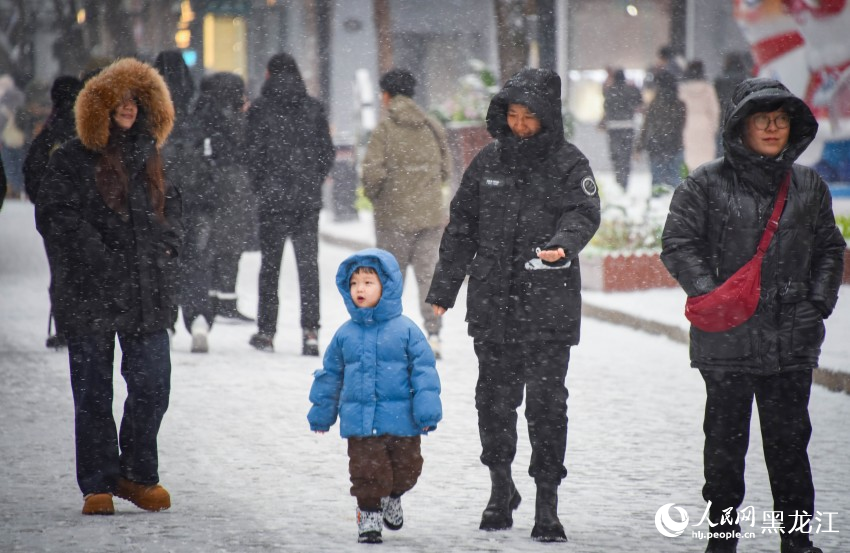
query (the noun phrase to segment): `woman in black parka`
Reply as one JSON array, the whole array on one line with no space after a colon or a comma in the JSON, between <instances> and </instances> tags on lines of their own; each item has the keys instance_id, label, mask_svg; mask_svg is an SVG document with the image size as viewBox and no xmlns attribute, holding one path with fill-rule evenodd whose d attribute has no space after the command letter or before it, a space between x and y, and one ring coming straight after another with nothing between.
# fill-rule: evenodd
<instances>
[{"instance_id":1,"label":"woman in black parka","mask_svg":"<svg viewBox=\"0 0 850 553\"><path fill-rule=\"evenodd\" d=\"M170 507L170 495L158 482L157 434L169 401L170 379L169 327L175 303L176 262L180 246L180 200L173 186L165 181L159 151L173 125L174 112L167 87L153 67L133 59L121 59L87 82L75 106L78 138L65 143L51 157L36 203L36 222L48 248L56 254L53 270L52 306L56 317L67 336L74 403L78 483L85 497L83 514L113 514L113 493L147 510L161 510ZM112 416L114 346L116 333L123 353L121 372L127 383L127 396L119 433Z\"/></svg>"},{"instance_id":2,"label":"woman in black parka","mask_svg":"<svg viewBox=\"0 0 850 553\"><path fill-rule=\"evenodd\" d=\"M811 430L808 407L812 376L824 337L823 321L835 307L843 270L844 241L835 223L829 188L814 170L793 163L815 137L818 125L807 105L775 80L761 78L746 80L737 87L723 129L724 157L701 166L675 191L663 235L662 261L690 297L705 294L719 285L753 257L772 211L778 189L786 174L791 171L791 184L777 230L763 260L760 301L757 310L750 320L725 332L705 332L692 326L690 333L691 365L700 370L706 385L704 499L711 502L710 519L719 523L724 509L740 507L744 495L744 463L748 445L753 397L758 405L767 467L776 511L784 513L783 553L821 551L812 547L808 534L799 532L799 524L814 513L814 491L807 451ZM735 551L737 539L710 539L709 551ZM739 531L738 525L725 523L712 530Z\"/></svg>"},{"instance_id":3,"label":"woman in black parka","mask_svg":"<svg viewBox=\"0 0 850 553\"><path fill-rule=\"evenodd\" d=\"M467 320L480 366L476 395L483 462L490 470L493 491L479 526L484 530L498 530L512 527L512 512L521 501L511 478L511 466L516 450L516 412L526 391L526 412L532 449L529 473L538 485L533 538L542 541L566 541L564 530L557 516L557 488L567 472L564 463L567 427L565 379L572 345L578 344L581 313L579 254L600 225L600 203L592 171L585 156L564 138L560 99L561 85L559 76L550 70L526 69L513 76L492 100L487 115L488 132L497 140L483 149L467 168L451 205L450 220L443 235L437 267L427 299L439 316L454 305L461 283L468 274Z\"/></svg>"}]
</instances>

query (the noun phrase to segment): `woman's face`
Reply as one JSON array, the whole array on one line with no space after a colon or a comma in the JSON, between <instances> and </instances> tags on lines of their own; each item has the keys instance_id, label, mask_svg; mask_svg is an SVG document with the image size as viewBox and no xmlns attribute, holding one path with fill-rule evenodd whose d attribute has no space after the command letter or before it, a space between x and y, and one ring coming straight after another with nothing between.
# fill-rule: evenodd
<instances>
[{"instance_id":1,"label":"woman's face","mask_svg":"<svg viewBox=\"0 0 850 553\"><path fill-rule=\"evenodd\" d=\"M138 107L135 100L130 95L123 100L115 110L113 114L113 119L118 126L122 129L127 130L131 128L135 122L138 112Z\"/></svg>"},{"instance_id":2,"label":"woman's face","mask_svg":"<svg viewBox=\"0 0 850 553\"><path fill-rule=\"evenodd\" d=\"M507 112L507 121L510 128L513 133L521 138L528 138L533 136L541 130L541 122L527 107L521 104L509 104Z\"/></svg>"},{"instance_id":3,"label":"woman's face","mask_svg":"<svg viewBox=\"0 0 850 553\"><path fill-rule=\"evenodd\" d=\"M781 153L789 142L791 118L783 109L771 112L757 112L747 117L744 128L743 141L744 145L758 154L768 157L775 157Z\"/></svg>"}]
</instances>

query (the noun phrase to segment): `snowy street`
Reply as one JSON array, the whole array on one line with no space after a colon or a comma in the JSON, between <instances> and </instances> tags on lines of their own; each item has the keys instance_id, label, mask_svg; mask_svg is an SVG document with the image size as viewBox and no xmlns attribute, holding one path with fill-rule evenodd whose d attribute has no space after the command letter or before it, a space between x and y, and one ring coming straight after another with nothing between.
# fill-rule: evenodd
<instances>
[{"instance_id":1,"label":"snowy street","mask_svg":"<svg viewBox=\"0 0 850 553\"><path fill-rule=\"evenodd\" d=\"M46 350L49 274L41 240L34 227L32 204L8 200L0 213L0 535L0 553L83 552L362 552L371 547L357 544L354 497L349 496L346 445L335 426L326 435L311 434L306 420L309 386L321 359L301 357L297 280L292 250L287 244L282 270L280 322L274 353L259 352L247 344L255 325L217 323L211 331L209 354L190 354L190 336L180 321L172 347L172 398L160 434L160 478L172 495L173 508L161 513L147 513L117 498L115 517L81 516L82 499L74 475L73 405L69 381L67 351ZM514 477L523 499L510 532L484 533L477 526L489 493L489 477L481 462L474 398L477 363L464 321L464 299L444 317L443 360L437 363L442 381L443 423L421 442L425 465L419 484L403 498L405 525L399 532L384 531L383 549L404 552L468 552L561 550L575 553L646 552L704 552L706 542L691 533L708 530L702 519L702 415L705 391L698 371L689 368L687 345L585 317L581 344L573 349L568 378L570 419L566 465L570 473L560 489L560 515L570 542L563 545L538 544L530 540L534 511L534 482L526 475L530 452L522 415ZM810 408L814 430L809 448L822 527L812 540L827 553L850 553L850 396L813 386ZM752 506L758 519L738 548L743 553L778 553L779 538L762 531L762 514L773 509L757 422L754 417L747 473L747 493L742 507ZM349 318L333 282L338 264L351 250L324 242L320 244L322 352L338 326ZM241 311L255 315L260 254L252 251L242 256L238 287ZM682 536L667 539L655 528L656 511L670 502L685 509L691 522ZM827 324L828 341L847 340L850 317L850 287L844 285L835 318ZM411 278L404 295L406 315L421 322ZM120 421L124 389L116 362L114 411ZM848 370L847 345L823 365ZM599 293L586 295L604 303Z\"/></svg>"}]
</instances>

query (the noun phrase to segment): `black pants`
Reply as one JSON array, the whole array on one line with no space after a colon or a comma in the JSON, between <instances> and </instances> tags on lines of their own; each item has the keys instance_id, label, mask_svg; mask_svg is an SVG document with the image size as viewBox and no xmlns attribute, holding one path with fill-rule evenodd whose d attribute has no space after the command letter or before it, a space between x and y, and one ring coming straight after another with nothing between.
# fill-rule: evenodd
<instances>
[{"instance_id":1,"label":"black pants","mask_svg":"<svg viewBox=\"0 0 850 553\"><path fill-rule=\"evenodd\" d=\"M318 210L304 213L294 212L283 212L265 213L261 211L259 228L261 255L261 263L259 282L258 328L260 332L273 337L276 333L279 302L278 293L281 263L286 238L291 239L294 249L299 280L301 315L301 328L318 328L320 315L319 304L318 247Z\"/></svg>"},{"instance_id":2,"label":"black pants","mask_svg":"<svg viewBox=\"0 0 850 553\"><path fill-rule=\"evenodd\" d=\"M511 464L515 456L517 441L517 410L523 399L523 389L526 393L526 417L532 450L529 474L537 483L558 483L568 474L564 464L567 433L567 405L568 391L565 384L570 355L570 346L564 341L543 341L503 344L475 341L474 345L479 363L479 377L476 388L476 404L482 449L481 462L488 467Z\"/></svg>"},{"instance_id":3,"label":"black pants","mask_svg":"<svg viewBox=\"0 0 850 553\"><path fill-rule=\"evenodd\" d=\"M741 505L745 492L745 459L748 448L753 397L758 406L765 459L774 501L774 510L782 512L784 524L789 532L804 510L810 517L814 512L814 490L807 449L812 430L808 409L812 378L812 370L797 371L767 376L701 370L707 393L704 424L705 442L704 456L705 484L702 495L706 501L711 501L710 518L714 523L721 520L723 510L731 507L733 519L735 510ZM734 524L726 526L737 530Z\"/></svg>"},{"instance_id":4,"label":"black pants","mask_svg":"<svg viewBox=\"0 0 850 553\"><path fill-rule=\"evenodd\" d=\"M113 414L113 361L115 342L115 332L108 332L82 336L69 336L68 340L71 380L75 412L76 468L78 484L83 494L114 492L117 478L122 476L132 481L144 484L154 484L159 482L157 436L162 420L169 404L171 367L169 338L165 329L149 334L132 334L117 332L122 351L121 372L127 386L127 395L119 432L117 432Z\"/></svg>"},{"instance_id":5,"label":"black pants","mask_svg":"<svg viewBox=\"0 0 850 553\"><path fill-rule=\"evenodd\" d=\"M211 278L212 254L210 247L210 241L213 223L212 217L204 214L197 214L185 219L185 231L184 244L181 267L181 305L185 327L191 332L192 323L197 317L202 316L206 319L208 325L212 326L213 316L209 295Z\"/></svg>"},{"instance_id":6,"label":"black pants","mask_svg":"<svg viewBox=\"0 0 850 553\"><path fill-rule=\"evenodd\" d=\"M632 129L610 129L608 133L610 156L614 170L617 183L625 190L627 189L629 176L630 176L632 151L633 147L635 131Z\"/></svg>"}]
</instances>

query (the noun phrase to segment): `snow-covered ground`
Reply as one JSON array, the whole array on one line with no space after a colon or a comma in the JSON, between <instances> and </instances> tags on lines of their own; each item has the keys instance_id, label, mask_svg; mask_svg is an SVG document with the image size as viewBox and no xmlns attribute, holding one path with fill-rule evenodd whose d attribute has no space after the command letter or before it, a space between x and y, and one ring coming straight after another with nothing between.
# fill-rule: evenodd
<instances>
[{"instance_id":1,"label":"snow-covered ground","mask_svg":"<svg viewBox=\"0 0 850 553\"><path fill-rule=\"evenodd\" d=\"M45 350L48 270L29 204L9 200L0 213L0 552L309 552L364 551L356 542L353 499L348 494L346 446L334 430L323 436L310 433L306 422L307 394L318 360L299 356L297 282L291 248L286 249L281 282L282 306L275 354L258 352L246 344L254 326L219 324L212 329L210 354L190 354L190 335L181 326L173 342L173 391L160 437L161 478L172 494L173 508L153 515L117 499L115 517L83 517L74 472L73 413L66 353ZM570 424L567 463L569 475L561 487L560 515L571 542L561 546L545 546L530 541L535 491L526 471L530 454L523 422L514 475L523 498L512 531L488 534L478 530L478 521L489 492L488 472L478 463L479 447L473 398L477 364L463 321L463 297L445 317L444 360L438 363L443 385L444 422L422 442L426 464L419 485L404 498L406 522L400 533L384 532L386 549L408 552L561 550L575 552L702 552L706 543L691 536L702 515L702 382L697 372L688 368L687 347L664 338L585 318L581 345L574 349L568 378ZM832 532L821 531L814 539L826 552L850 552L850 433L850 397L814 386L811 403L814 432L810 448L820 511L832 513ZM351 250L325 242L320 245L322 295L322 347L347 316L332 280L338 264ZM773 508L755 420L744 504L760 515ZM643 314L667 312L668 301L662 291L620 295L588 294L586 300L632 307ZM670 502L686 509L692 524L680 538L663 538L653 523L658 508ZM242 311L256 313L258 253L243 255L238 286ZM751 553L777 552L778 538L761 533L759 525L739 549ZM323 230L357 240L372 240L362 224L335 225L323 216ZM414 289L405 291L405 313L419 321ZM117 371L115 411L120 414L124 393ZM846 341L847 298L842 298L843 328ZM671 299L668 304L679 313L681 302ZM829 334L842 334L830 321Z\"/></svg>"}]
</instances>

